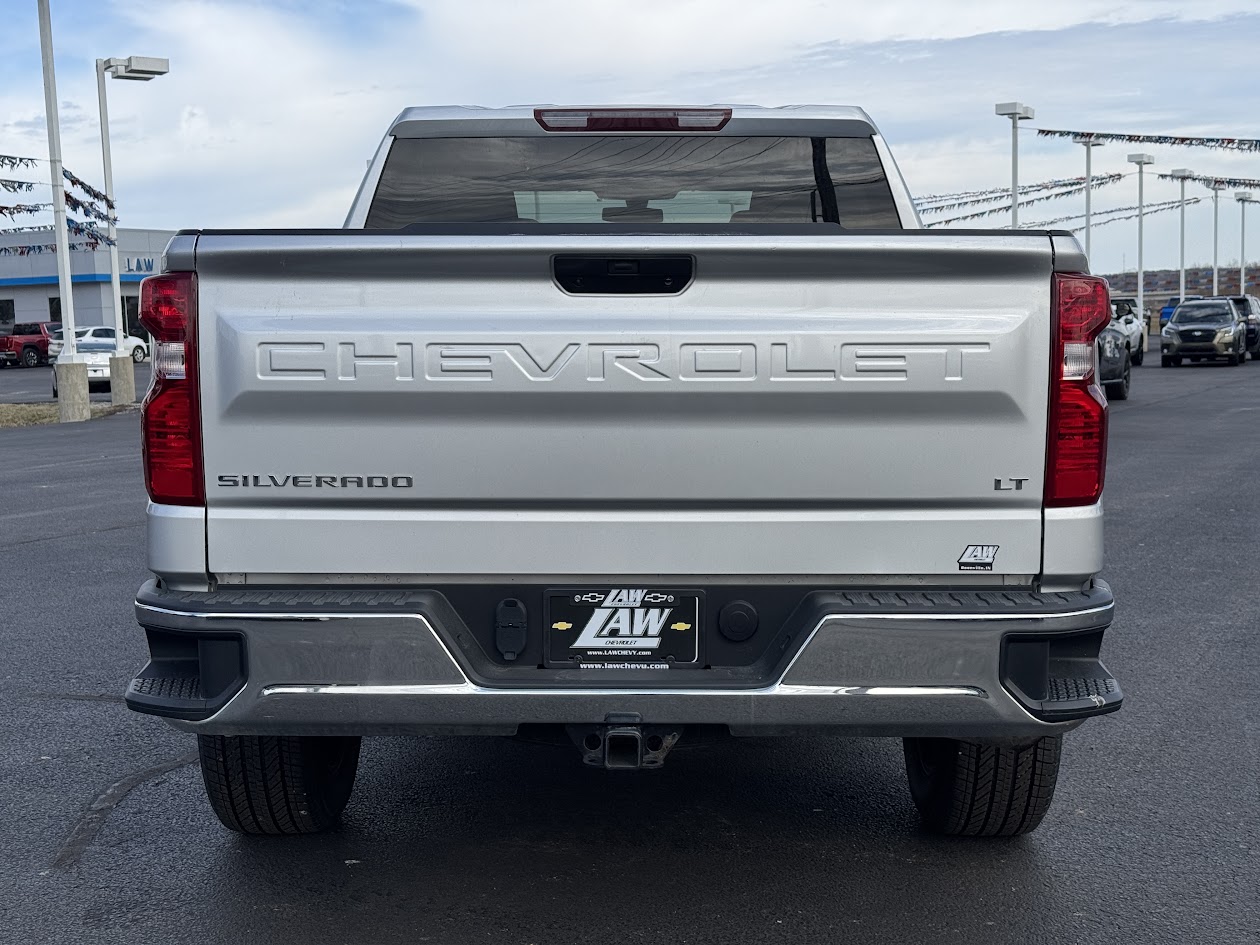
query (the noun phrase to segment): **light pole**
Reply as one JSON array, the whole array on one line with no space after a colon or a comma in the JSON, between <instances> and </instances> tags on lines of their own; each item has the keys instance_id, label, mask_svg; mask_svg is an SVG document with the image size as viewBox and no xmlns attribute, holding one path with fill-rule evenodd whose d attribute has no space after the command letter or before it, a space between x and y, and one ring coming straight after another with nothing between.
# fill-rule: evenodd
<instances>
[{"instance_id":1,"label":"light pole","mask_svg":"<svg viewBox=\"0 0 1260 945\"><path fill-rule=\"evenodd\" d=\"M1147 153L1130 153L1126 159L1138 167L1138 233L1137 256L1137 298L1140 318L1146 318L1146 313L1144 302L1144 268L1143 251L1144 229L1144 167L1154 163L1154 157ZM1153 326L1158 332L1159 328L1158 323ZM1148 334L1152 326L1148 325L1147 328Z\"/></svg>"},{"instance_id":2,"label":"light pole","mask_svg":"<svg viewBox=\"0 0 1260 945\"><path fill-rule=\"evenodd\" d=\"M1011 228L1015 229L1018 225L1018 121L1035 118L1034 109L1019 102L998 103L995 107L995 115L1010 118L1012 130L1012 173L1011 196Z\"/></svg>"},{"instance_id":3,"label":"light pole","mask_svg":"<svg viewBox=\"0 0 1260 945\"><path fill-rule=\"evenodd\" d=\"M1245 253L1246 209L1248 203L1254 202L1252 192L1244 191L1235 193L1236 200L1240 203L1241 224L1240 243L1240 284L1239 295L1246 295L1246 257Z\"/></svg>"},{"instance_id":4,"label":"light pole","mask_svg":"<svg viewBox=\"0 0 1260 945\"><path fill-rule=\"evenodd\" d=\"M124 58L96 59L96 67L105 193L111 202L114 198L105 75L109 73L112 78L139 81L146 81L169 72L169 60L160 58L134 57ZM123 319L116 228L112 218L114 214L106 208L107 214L111 219L108 223L108 235L111 241L109 248L111 272L111 287L116 337L116 355L123 355L126 330Z\"/></svg>"},{"instance_id":5,"label":"light pole","mask_svg":"<svg viewBox=\"0 0 1260 945\"><path fill-rule=\"evenodd\" d=\"M1213 191L1213 252L1212 275L1212 296L1219 295L1218 267L1219 263L1219 199L1221 191L1225 189L1225 185L1221 181L1213 180L1207 185Z\"/></svg>"},{"instance_id":6,"label":"light pole","mask_svg":"<svg viewBox=\"0 0 1260 945\"><path fill-rule=\"evenodd\" d=\"M1092 192L1092 151L1094 147L1102 146L1104 142L1096 140L1090 135L1074 135L1073 141L1084 146L1086 159L1085 166L1086 187L1085 192L1085 250L1087 259L1091 254Z\"/></svg>"},{"instance_id":7,"label":"light pole","mask_svg":"<svg viewBox=\"0 0 1260 945\"><path fill-rule=\"evenodd\" d=\"M83 421L91 418L86 365L79 360L74 332L74 309L61 147L49 0L38 0L37 9L41 46L41 54L54 217L54 234L56 249L58 280L64 343L55 368L57 389L59 393L58 415L61 422Z\"/></svg>"},{"instance_id":8,"label":"light pole","mask_svg":"<svg viewBox=\"0 0 1260 945\"><path fill-rule=\"evenodd\" d=\"M1184 168L1178 168L1171 171L1170 176L1178 181L1180 185L1180 266L1179 293L1180 301L1184 301L1186 296L1185 259L1185 221L1186 199L1186 180L1192 176L1192 170Z\"/></svg>"}]
</instances>

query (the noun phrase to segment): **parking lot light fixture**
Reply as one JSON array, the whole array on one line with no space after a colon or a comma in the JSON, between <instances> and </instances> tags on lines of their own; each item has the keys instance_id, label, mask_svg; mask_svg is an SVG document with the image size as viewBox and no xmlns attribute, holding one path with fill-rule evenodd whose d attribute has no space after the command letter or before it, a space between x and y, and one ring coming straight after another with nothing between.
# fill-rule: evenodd
<instances>
[{"instance_id":1,"label":"parking lot light fixture","mask_svg":"<svg viewBox=\"0 0 1260 945\"><path fill-rule=\"evenodd\" d=\"M1035 118L1034 109L1019 102L1008 102L995 105L995 113L999 116L1010 118L1012 130L1012 173L1011 196L1011 228L1015 230L1018 226L1018 121Z\"/></svg>"},{"instance_id":2,"label":"parking lot light fixture","mask_svg":"<svg viewBox=\"0 0 1260 945\"><path fill-rule=\"evenodd\" d=\"M1235 194L1236 199L1240 205L1241 222L1240 245L1240 270L1239 295L1246 295L1246 252L1245 248L1246 216L1247 203L1255 202L1251 191L1242 191Z\"/></svg>"},{"instance_id":3,"label":"parking lot light fixture","mask_svg":"<svg viewBox=\"0 0 1260 945\"><path fill-rule=\"evenodd\" d=\"M1145 317L1144 294L1144 261L1143 257L1144 237L1144 167L1154 163L1154 157L1147 153L1130 153L1127 158L1128 162L1136 164L1138 171L1138 231L1137 254L1137 299L1140 318ZM1158 322L1153 326L1147 325L1148 334L1152 326L1158 331Z\"/></svg>"},{"instance_id":4,"label":"parking lot light fixture","mask_svg":"<svg viewBox=\"0 0 1260 945\"><path fill-rule=\"evenodd\" d=\"M169 60L161 58L132 56L124 58L96 59L96 69L104 181L104 191L110 202L114 200L107 100L105 77L107 73L113 78L135 81L146 81L169 72ZM123 318L116 227L112 220L114 214L107 209L109 218L107 234L111 242L109 246L112 300L114 316L116 355L124 355L124 340L127 334Z\"/></svg>"},{"instance_id":5,"label":"parking lot light fixture","mask_svg":"<svg viewBox=\"0 0 1260 945\"><path fill-rule=\"evenodd\" d=\"M1087 259L1091 254L1092 196L1092 149L1105 144L1091 135L1074 135L1072 141L1085 147L1085 243L1085 250Z\"/></svg>"},{"instance_id":6,"label":"parking lot light fixture","mask_svg":"<svg viewBox=\"0 0 1260 945\"><path fill-rule=\"evenodd\" d=\"M1188 168L1177 168L1170 171L1170 176L1178 181L1180 186L1180 259L1179 298L1184 301L1186 295L1185 260L1185 221L1186 199L1186 182L1194 173Z\"/></svg>"}]
</instances>

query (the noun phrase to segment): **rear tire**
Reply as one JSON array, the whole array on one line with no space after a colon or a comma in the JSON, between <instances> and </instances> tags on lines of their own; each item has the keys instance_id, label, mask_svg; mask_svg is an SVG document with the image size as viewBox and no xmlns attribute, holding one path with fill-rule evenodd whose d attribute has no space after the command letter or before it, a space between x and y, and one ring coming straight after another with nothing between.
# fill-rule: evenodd
<instances>
[{"instance_id":1,"label":"rear tire","mask_svg":"<svg viewBox=\"0 0 1260 945\"><path fill-rule=\"evenodd\" d=\"M30 368L38 366L40 362L40 355L38 349L34 347L27 347L22 350L20 357L20 362L23 367Z\"/></svg>"},{"instance_id":2,"label":"rear tire","mask_svg":"<svg viewBox=\"0 0 1260 945\"><path fill-rule=\"evenodd\" d=\"M144 348L140 346L135 346L132 351L131 356L134 363L141 363L145 358L145 353Z\"/></svg>"},{"instance_id":3,"label":"rear tire","mask_svg":"<svg viewBox=\"0 0 1260 945\"><path fill-rule=\"evenodd\" d=\"M361 740L358 736L228 736L198 735L201 768L207 794L215 814L226 827L240 833L256 835L297 835L323 832L336 825L352 791L357 770Z\"/></svg>"},{"instance_id":4,"label":"rear tire","mask_svg":"<svg viewBox=\"0 0 1260 945\"><path fill-rule=\"evenodd\" d=\"M1016 747L974 744L951 739L907 738L903 740L906 768L912 796L926 830L952 836L1014 836L1031 832L1041 823L1052 801L1060 765L1062 736L1046 736L1029 745Z\"/></svg>"},{"instance_id":5,"label":"rear tire","mask_svg":"<svg viewBox=\"0 0 1260 945\"><path fill-rule=\"evenodd\" d=\"M1140 343L1137 350L1132 353L1132 362L1133 366L1142 366L1144 359L1145 349Z\"/></svg>"}]
</instances>

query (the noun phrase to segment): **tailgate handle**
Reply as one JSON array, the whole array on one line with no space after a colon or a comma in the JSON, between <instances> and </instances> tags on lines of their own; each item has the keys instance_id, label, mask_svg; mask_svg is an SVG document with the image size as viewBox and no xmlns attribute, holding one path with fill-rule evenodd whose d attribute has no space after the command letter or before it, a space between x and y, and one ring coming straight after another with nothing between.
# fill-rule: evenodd
<instances>
[{"instance_id":1,"label":"tailgate handle","mask_svg":"<svg viewBox=\"0 0 1260 945\"><path fill-rule=\"evenodd\" d=\"M597 255L556 255L552 260L553 273L556 283L565 291L572 294L677 294L690 284L694 271L694 257L689 255L619 256Z\"/></svg>"}]
</instances>

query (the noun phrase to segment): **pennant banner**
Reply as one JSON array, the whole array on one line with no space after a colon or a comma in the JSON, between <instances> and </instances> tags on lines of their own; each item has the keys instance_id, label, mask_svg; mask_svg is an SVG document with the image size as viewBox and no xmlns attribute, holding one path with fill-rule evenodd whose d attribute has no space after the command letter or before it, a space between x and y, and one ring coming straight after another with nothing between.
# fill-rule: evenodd
<instances>
[{"instance_id":1,"label":"pennant banner","mask_svg":"<svg viewBox=\"0 0 1260 945\"><path fill-rule=\"evenodd\" d=\"M1007 188L991 195L961 200L950 203L916 208L922 214L942 212L1003 200L1009 200L1011 189ZM1042 190L1076 187L1082 193L1087 180L1084 176L1061 181L1047 182L1018 188L1019 194L1034 193ZM1123 179L1124 174L1114 173L1092 177L1091 186L1095 189Z\"/></svg>"},{"instance_id":2,"label":"pennant banner","mask_svg":"<svg viewBox=\"0 0 1260 945\"><path fill-rule=\"evenodd\" d=\"M31 225L29 226L21 226L4 228L0 228L0 234L41 231L48 231L52 229L51 225Z\"/></svg>"},{"instance_id":3,"label":"pennant banner","mask_svg":"<svg viewBox=\"0 0 1260 945\"><path fill-rule=\"evenodd\" d=\"M91 202L82 200L67 192L65 196L66 205L71 209L101 222L117 224L117 218L110 215Z\"/></svg>"},{"instance_id":4,"label":"pennant banner","mask_svg":"<svg viewBox=\"0 0 1260 945\"><path fill-rule=\"evenodd\" d=\"M1053 225L1074 220L1083 220L1085 216L1084 212L1052 219L1020 224L1020 229L1045 229ZM1098 221L1097 217L1139 210L1138 205L1133 205L1094 212L1095 222L1091 225L1100 225L1102 221ZM1144 204L1144 213L1150 213L1180 205L1181 200L1172 200L1155 203ZM1198 202L1200 198L1186 201L1187 205Z\"/></svg>"},{"instance_id":5,"label":"pennant banner","mask_svg":"<svg viewBox=\"0 0 1260 945\"><path fill-rule=\"evenodd\" d=\"M56 244L36 244L32 245L8 246L0 246L0 256L18 256L22 257L34 255L39 255L56 252ZM69 251L94 251L99 247L95 241L80 243L69 243Z\"/></svg>"},{"instance_id":6,"label":"pennant banner","mask_svg":"<svg viewBox=\"0 0 1260 945\"><path fill-rule=\"evenodd\" d=\"M1038 136L1047 137L1072 138L1078 136L1098 141L1121 142L1125 143L1199 147L1250 152L1260 151L1260 139L1209 137L1182 135L1163 135L1087 132L1051 129L1036 129Z\"/></svg>"},{"instance_id":7,"label":"pennant banner","mask_svg":"<svg viewBox=\"0 0 1260 945\"><path fill-rule=\"evenodd\" d=\"M0 179L0 189L12 193L32 191L35 185L34 182L6 179Z\"/></svg>"},{"instance_id":8,"label":"pennant banner","mask_svg":"<svg viewBox=\"0 0 1260 945\"><path fill-rule=\"evenodd\" d=\"M1260 179L1233 178L1193 175L1184 179L1204 184L1209 187L1216 186L1225 189L1254 188L1260 188ZM1159 179L1172 180L1181 180L1169 174L1158 174Z\"/></svg>"},{"instance_id":9,"label":"pennant banner","mask_svg":"<svg viewBox=\"0 0 1260 945\"><path fill-rule=\"evenodd\" d=\"M11 169L30 168L36 166L36 159L32 158L20 157L0 154L0 169Z\"/></svg>"},{"instance_id":10,"label":"pennant banner","mask_svg":"<svg viewBox=\"0 0 1260 945\"><path fill-rule=\"evenodd\" d=\"M1010 190L1009 185L980 190L961 192L950 194L938 194L912 198L915 204L921 212L929 212L937 207L926 208L920 205L945 200L959 201L987 197L996 199L1009 198ZM1084 176L1070 178L1054 179L1022 185L1017 188L1020 195L1082 185L1087 181ZM1109 175L1099 175L1096 180Z\"/></svg>"},{"instance_id":11,"label":"pennant banner","mask_svg":"<svg viewBox=\"0 0 1260 945\"><path fill-rule=\"evenodd\" d=\"M63 168L63 176L73 186L78 188L94 200L101 202L110 210L116 210L114 202L102 192L97 190L80 179L67 169Z\"/></svg>"},{"instance_id":12,"label":"pennant banner","mask_svg":"<svg viewBox=\"0 0 1260 945\"><path fill-rule=\"evenodd\" d=\"M92 241L110 246L115 245L116 241L111 239L106 235L102 233L93 226L89 224L81 223L72 219L67 219L67 228L70 233L76 236L86 237Z\"/></svg>"},{"instance_id":13,"label":"pennant banner","mask_svg":"<svg viewBox=\"0 0 1260 945\"><path fill-rule=\"evenodd\" d=\"M11 218L23 214L34 214L52 207L52 203L42 203L40 204L32 204L0 205L0 217L7 217Z\"/></svg>"},{"instance_id":14,"label":"pennant banner","mask_svg":"<svg viewBox=\"0 0 1260 945\"><path fill-rule=\"evenodd\" d=\"M1088 189L1097 189L1115 182L1115 180L1104 180L1100 178L1094 181L1092 188L1081 186L1017 202L1020 208L1048 201L1055 200L1084 193ZM925 229L950 223L982 218L1006 212L1010 209L1008 205L1000 205L995 207L972 213L924 223ZM1117 180L1123 175L1116 175Z\"/></svg>"},{"instance_id":15,"label":"pennant banner","mask_svg":"<svg viewBox=\"0 0 1260 945\"><path fill-rule=\"evenodd\" d=\"M1116 222L1135 219L1140 215L1136 212L1121 216L1111 217L1107 219L1093 224L1094 227L1101 226ZM1161 213L1173 209L1181 203L1180 201L1173 201L1171 206L1163 206L1158 209L1153 210L1149 207L1144 210L1142 215L1150 215L1153 213ZM1198 203L1205 198L1195 198L1186 200L1187 205ZM1077 232L1084 227L1073 228L1073 232Z\"/></svg>"}]
</instances>

